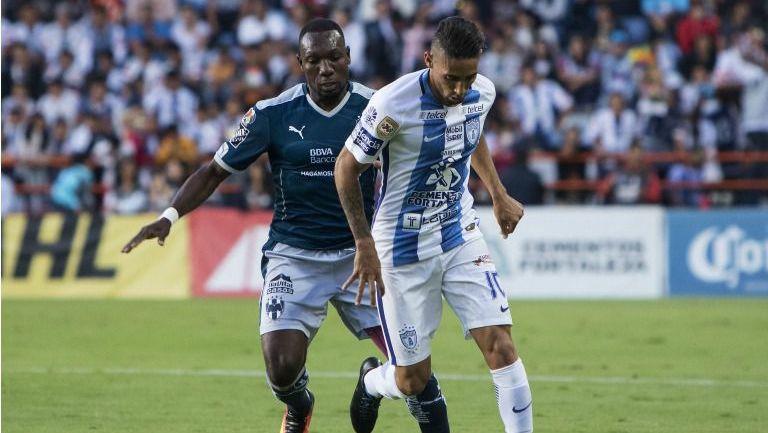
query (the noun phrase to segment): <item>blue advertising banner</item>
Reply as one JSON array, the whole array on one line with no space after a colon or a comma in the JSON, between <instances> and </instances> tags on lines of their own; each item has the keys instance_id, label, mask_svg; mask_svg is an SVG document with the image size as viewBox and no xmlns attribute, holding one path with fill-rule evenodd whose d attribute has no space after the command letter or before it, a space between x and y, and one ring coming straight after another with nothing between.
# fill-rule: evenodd
<instances>
[{"instance_id":1,"label":"blue advertising banner","mask_svg":"<svg viewBox=\"0 0 768 433\"><path fill-rule=\"evenodd\" d=\"M670 296L768 296L768 211L759 209L742 210L705 211L667 211L668 249L668 287Z\"/></svg>"}]
</instances>

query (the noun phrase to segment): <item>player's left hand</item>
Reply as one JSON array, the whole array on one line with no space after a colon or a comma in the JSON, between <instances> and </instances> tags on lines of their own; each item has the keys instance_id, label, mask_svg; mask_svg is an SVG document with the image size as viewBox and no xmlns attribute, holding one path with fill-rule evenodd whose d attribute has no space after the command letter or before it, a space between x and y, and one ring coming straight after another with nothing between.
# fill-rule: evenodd
<instances>
[{"instance_id":1,"label":"player's left hand","mask_svg":"<svg viewBox=\"0 0 768 433\"><path fill-rule=\"evenodd\" d=\"M505 239L514 231L524 214L523 204L506 194L504 194L494 200L493 206L494 214L501 229L501 233L504 239Z\"/></svg>"},{"instance_id":2,"label":"player's left hand","mask_svg":"<svg viewBox=\"0 0 768 433\"><path fill-rule=\"evenodd\" d=\"M375 307L377 298L376 289L382 297L385 290L381 275L381 265L372 239L366 239L357 243L357 248L354 263L354 271L341 287L342 291L346 289L353 281L358 280L358 290L355 302L356 306L361 304L366 285L368 286L370 297L370 305Z\"/></svg>"}]
</instances>

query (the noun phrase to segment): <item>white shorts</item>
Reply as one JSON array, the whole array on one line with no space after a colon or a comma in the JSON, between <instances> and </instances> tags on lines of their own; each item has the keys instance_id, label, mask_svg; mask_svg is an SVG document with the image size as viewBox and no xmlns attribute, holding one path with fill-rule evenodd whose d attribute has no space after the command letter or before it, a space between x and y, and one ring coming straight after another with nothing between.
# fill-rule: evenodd
<instances>
[{"instance_id":1,"label":"white shorts","mask_svg":"<svg viewBox=\"0 0 768 433\"><path fill-rule=\"evenodd\" d=\"M443 296L461 321L465 338L470 338L470 329L494 325L511 325L512 321L505 290L499 285L495 268L483 239L476 239L434 257L415 263L394 267L382 267L382 276L386 294L378 299L379 312L391 363L395 365L405 366L415 364L427 358L431 352L431 341L441 321Z\"/></svg>"},{"instance_id":2,"label":"white shorts","mask_svg":"<svg viewBox=\"0 0 768 433\"><path fill-rule=\"evenodd\" d=\"M311 340L317 332L327 315L327 303L333 304L346 327L359 339L369 338L364 329L379 326L379 318L375 307L363 304L355 305L357 282L353 283L346 291L341 291L341 286L352 273L355 253L353 249L337 250L306 250L279 243L265 248L262 269L264 276L264 286L260 303L260 335L282 329L300 330Z\"/></svg>"}]
</instances>

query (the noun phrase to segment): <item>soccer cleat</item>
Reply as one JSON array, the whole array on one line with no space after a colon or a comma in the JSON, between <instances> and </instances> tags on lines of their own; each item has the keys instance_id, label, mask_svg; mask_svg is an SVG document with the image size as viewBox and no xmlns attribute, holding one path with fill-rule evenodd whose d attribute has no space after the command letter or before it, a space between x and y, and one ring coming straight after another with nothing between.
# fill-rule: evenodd
<instances>
[{"instance_id":1,"label":"soccer cleat","mask_svg":"<svg viewBox=\"0 0 768 433\"><path fill-rule=\"evenodd\" d=\"M369 371L381 365L381 361L374 357L369 357L362 362L360 369L359 379L350 404L350 417L353 428L356 433L371 433L375 426L377 420L379 407L381 402L382 397L372 397L365 391L364 377Z\"/></svg>"},{"instance_id":2,"label":"soccer cleat","mask_svg":"<svg viewBox=\"0 0 768 433\"><path fill-rule=\"evenodd\" d=\"M307 390L311 401L310 407L308 413L303 417L287 407L283 418L280 433L308 433L314 404L314 396L311 391Z\"/></svg>"}]
</instances>

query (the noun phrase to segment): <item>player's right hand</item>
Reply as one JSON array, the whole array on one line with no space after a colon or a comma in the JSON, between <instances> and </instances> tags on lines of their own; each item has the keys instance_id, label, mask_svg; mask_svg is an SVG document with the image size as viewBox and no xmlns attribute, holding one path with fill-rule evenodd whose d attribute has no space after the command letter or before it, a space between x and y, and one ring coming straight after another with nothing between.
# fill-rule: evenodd
<instances>
[{"instance_id":1,"label":"player's right hand","mask_svg":"<svg viewBox=\"0 0 768 433\"><path fill-rule=\"evenodd\" d=\"M164 246L164 241L170 232L171 222L167 219L162 217L152 223L145 226L122 248L122 253L128 253L142 242L147 239L157 238L160 246Z\"/></svg>"},{"instance_id":2,"label":"player's right hand","mask_svg":"<svg viewBox=\"0 0 768 433\"><path fill-rule=\"evenodd\" d=\"M381 276L381 267L373 239L366 239L357 243L357 248L354 263L354 268L353 272L340 289L345 290L353 281L358 280L358 290L355 302L356 306L361 304L366 285L368 286L370 297L370 305L375 307L377 298L376 290L378 289L378 294L383 296L385 291L384 285Z\"/></svg>"}]
</instances>

